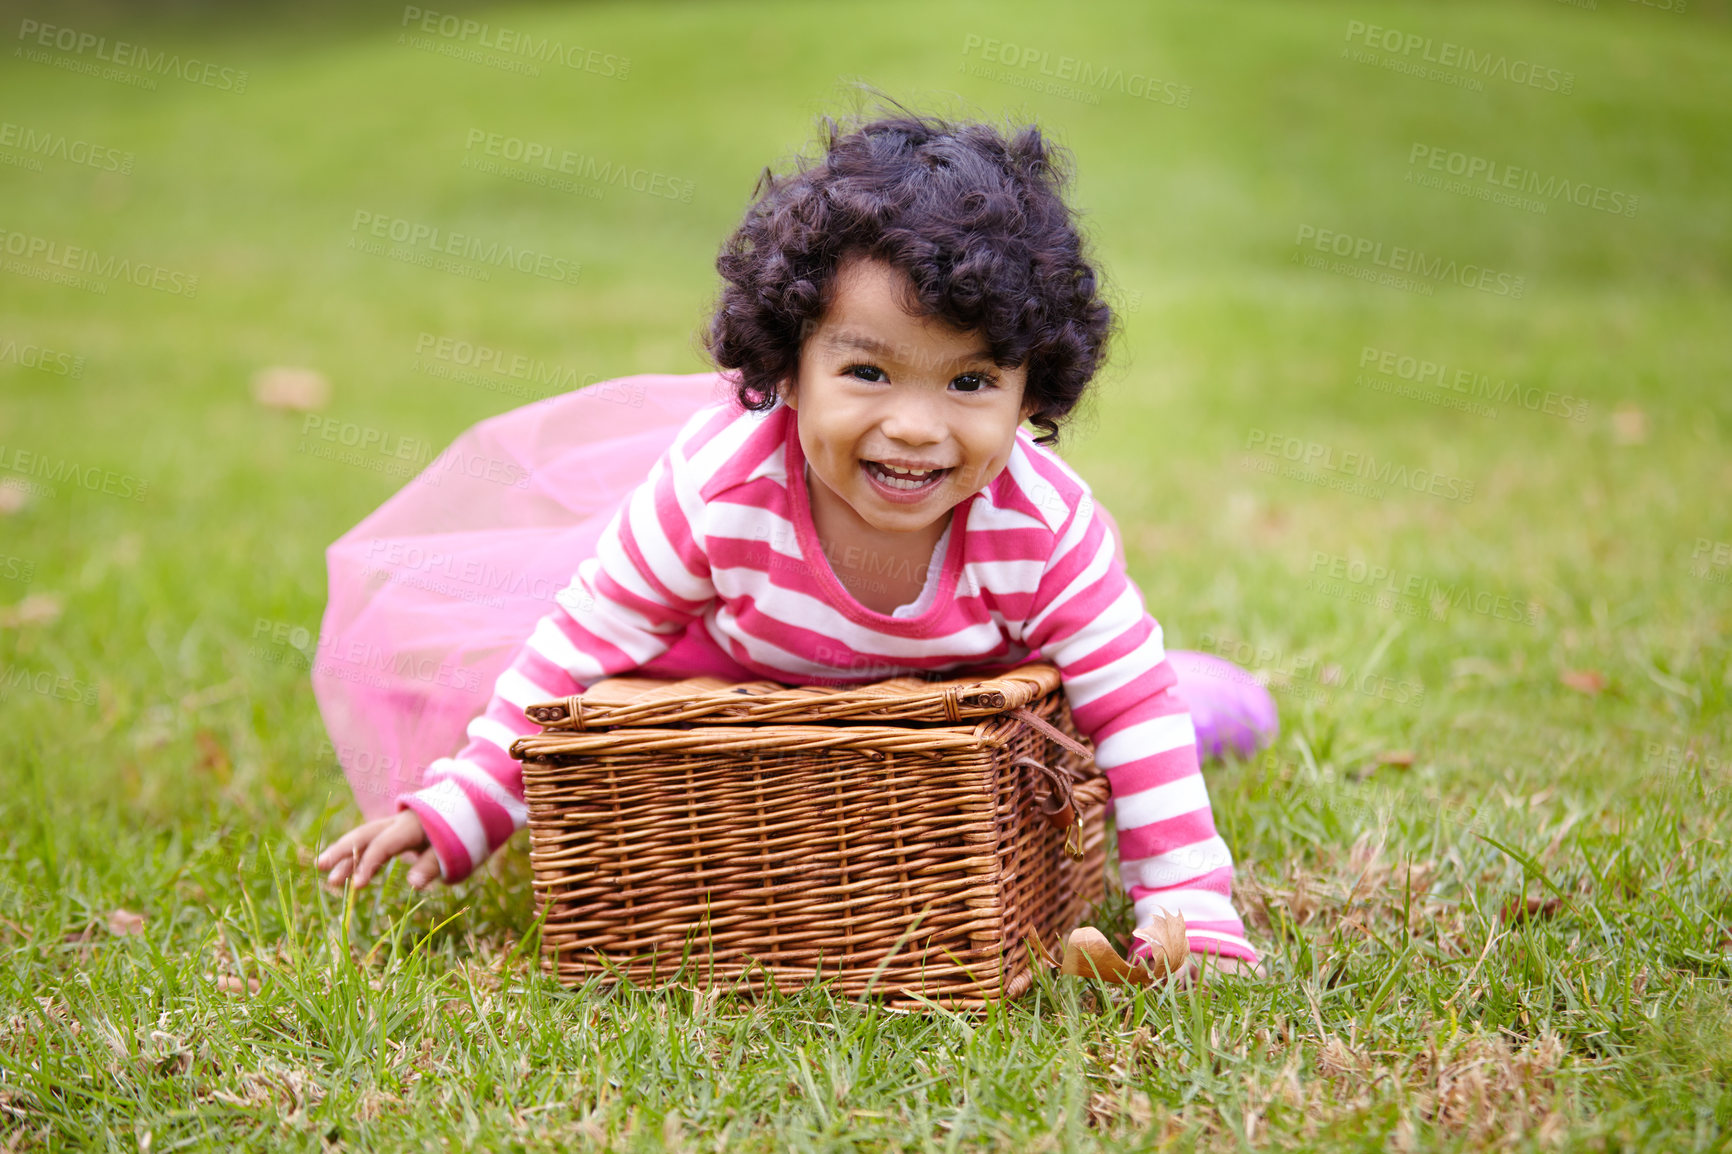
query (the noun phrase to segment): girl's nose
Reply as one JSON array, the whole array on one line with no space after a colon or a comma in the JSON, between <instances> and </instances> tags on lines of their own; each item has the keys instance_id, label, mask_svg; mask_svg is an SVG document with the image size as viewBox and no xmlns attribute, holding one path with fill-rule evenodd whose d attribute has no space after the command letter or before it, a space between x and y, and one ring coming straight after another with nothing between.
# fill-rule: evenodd
<instances>
[{"instance_id":1,"label":"girl's nose","mask_svg":"<svg viewBox=\"0 0 1732 1154\"><path fill-rule=\"evenodd\" d=\"M946 437L948 431L937 404L923 398L898 399L881 421L881 430L887 438L909 445L924 445L942 442Z\"/></svg>"}]
</instances>

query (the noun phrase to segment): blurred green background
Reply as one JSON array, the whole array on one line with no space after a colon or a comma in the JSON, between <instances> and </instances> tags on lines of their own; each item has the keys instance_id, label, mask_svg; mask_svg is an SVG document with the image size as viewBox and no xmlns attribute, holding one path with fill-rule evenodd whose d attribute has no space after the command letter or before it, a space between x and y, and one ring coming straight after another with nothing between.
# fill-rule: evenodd
<instances>
[{"instance_id":1,"label":"blurred green background","mask_svg":"<svg viewBox=\"0 0 1732 1154\"><path fill-rule=\"evenodd\" d=\"M524 399L431 375L417 359L423 333L483 344L599 378L705 368L696 334L715 296L714 258L764 169L810 148L819 115L854 110L864 83L925 111L1038 123L1074 155L1073 197L1123 321L1111 363L1059 445L1124 527L1133 573L1172 645L1237 654L1277 688L1286 731L1272 759L1209 770L1218 821L1249 875L1278 885L1294 862L1335 862L1361 830L1350 803L1375 784L1414 814L1491 805L1534 852L1560 827L1618 832L1617 814L1650 813L1649 849L1663 859L1680 823L1723 837L1728 809L1727 639L1732 579L1732 28L1726 3L1281 3L1093 6L737 3L206 8L75 5L11 9L0 54L0 614L8 917L17 925L72 926L120 905L196 933L202 915L183 887L214 838L306 848L354 818L327 751L294 630L316 633L325 598L323 549L400 486L403 478L306 454L303 416L257 404L249 382L270 365L316 370L332 388L322 415L442 447L459 431ZM359 250L357 213L413 221L581 264L571 284L494 267L485 281ZM1280 445L1370 456L1472 485L1470 502L1396 486L1376 497L1330 487L1342 474L1282 475ZM521 163L483 171L487 133L658 176L674 197L575 178L568 190L527 183ZM1317 250L1325 231L1504 274L1488 291L1418 273L1399 287L1370 280L1383 266ZM1384 351L1502 384L1505 399L1451 408L1437 382L1374 372ZM83 286L53 282L65 245L166 270L166 290L87 273ZM492 929L522 933L530 904L519 849L474 884L497 899ZM72 464L148 483L137 500L31 474L33 460ZM506 28L591 53L573 68L485 44ZM1528 187L1515 204L1440 183L1469 162ZM1732 924L1723 885L1672 894L1697 927ZM1353 582L1359 564L1418 579L1444 603ZM1400 703L1353 687L1371 673L1424 689ZM45 956L17 969L19 987L64 980L63 964ZM1417 850L1444 861L1461 831L1433 827ZM491 32L445 35L438 15L485 23ZM153 71L159 53L213 66Z\"/></svg>"},{"instance_id":2,"label":"blurred green background","mask_svg":"<svg viewBox=\"0 0 1732 1154\"><path fill-rule=\"evenodd\" d=\"M0 632L8 663L102 687L95 710L14 693L12 733L60 743L123 738L146 708L240 678L255 717L231 735L243 781L304 758L318 727L304 678L247 655L259 617L315 632L324 602L322 548L390 494L403 478L302 453L305 418L255 404L248 382L266 366L306 366L330 379L328 417L432 446L525 398L433 376L418 364L423 333L490 346L588 379L705 367L695 334L714 297L713 259L764 169L810 148L816 117L858 107L860 82L924 109L1037 122L1074 154L1074 196L1124 324L1112 360L1061 445L1126 528L1135 574L1174 645L1232 638L1357 667L1391 623L1402 627L1381 661L1441 690L1456 658L1592 665L1633 659L1631 692L1655 691L1640 662L1671 663L1722 634L1725 566L1694 573L1732 533L1727 512L1729 121L1724 8L1670 12L1621 0L1590 10L1555 3L1401 8L1314 4L1135 7L1069 20L1029 7L885 9L728 4L479 8L458 14L386 5L351 11L68 10L14 16L0 93L15 143L0 176L8 234L0 433L9 449L147 482L139 501L63 484L0 522L30 591L62 599L58 621ZM1319 553L1537 605L1538 624L1519 628L1460 611L1426 622L1306 589ZM370 212L580 264L575 284L493 267L486 282L353 249ZM1302 445L1394 461L1475 485L1471 503L1400 489L1377 500L1255 470L1261 448ZM1325 230L1520 279L1521 297L1421 277L1429 295L1304 265ZM1440 406L1436 381L1380 377L1407 397L1362 383L1367 348L1485 377L1573 420L1504 400L1467 413ZM1414 181L1466 158L1533 173L1534 188L1591 188L1632 216L1536 194L1512 207ZM72 246L172 273L169 291L107 278L100 293L43 280L57 268L29 245ZM538 169L487 155L480 132L577 154L567 192L512 178ZM1450 42L1494 61L1495 77L1446 68L1448 84L1351 57L1413 63ZM1657 735L1686 729L1701 715L1663 694L1627 721ZM568 49L577 69L498 49L503 30ZM585 166L648 172L679 198L581 178ZM115 756L57 783L112 799ZM129 786L175 806L193 802L141 762ZM78 376L26 367L28 346L77 358ZM1053 94L1030 88L1085 66L1107 80ZM195 81L140 65L166 56L211 64ZM1663 653L1630 654L1634 621ZM1377 28L1431 42L1404 55ZM155 90L72 70L106 66ZM103 46L60 51L70 30ZM459 15L487 27L446 36Z\"/></svg>"}]
</instances>

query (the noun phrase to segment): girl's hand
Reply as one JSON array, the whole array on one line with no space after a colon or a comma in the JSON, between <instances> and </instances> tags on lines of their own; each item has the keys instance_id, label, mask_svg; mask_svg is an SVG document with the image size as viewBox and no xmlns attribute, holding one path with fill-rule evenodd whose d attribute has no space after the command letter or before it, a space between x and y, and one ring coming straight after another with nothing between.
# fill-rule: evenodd
<instances>
[{"instance_id":1,"label":"girl's hand","mask_svg":"<svg viewBox=\"0 0 1732 1154\"><path fill-rule=\"evenodd\" d=\"M440 865L417 814L406 809L393 816L365 823L346 833L319 855L314 864L318 870L329 870L327 885L334 890L340 890L345 879L352 875L353 886L364 887L377 871L398 854L410 853L408 883L419 890L441 876Z\"/></svg>"}]
</instances>

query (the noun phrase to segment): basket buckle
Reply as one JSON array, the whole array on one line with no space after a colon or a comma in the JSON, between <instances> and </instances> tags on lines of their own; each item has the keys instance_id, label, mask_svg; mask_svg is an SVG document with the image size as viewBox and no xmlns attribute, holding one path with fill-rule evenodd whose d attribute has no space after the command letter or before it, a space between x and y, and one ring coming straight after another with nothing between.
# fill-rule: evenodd
<instances>
[{"instance_id":1,"label":"basket buckle","mask_svg":"<svg viewBox=\"0 0 1732 1154\"><path fill-rule=\"evenodd\" d=\"M1036 759L1024 756L1015 759L1015 764L1024 765L1037 771L1047 784L1049 805L1039 805L1040 811L1053 828L1064 830L1064 851L1073 858L1084 857L1084 833L1080 808L1076 805L1069 773L1062 769L1056 769Z\"/></svg>"}]
</instances>

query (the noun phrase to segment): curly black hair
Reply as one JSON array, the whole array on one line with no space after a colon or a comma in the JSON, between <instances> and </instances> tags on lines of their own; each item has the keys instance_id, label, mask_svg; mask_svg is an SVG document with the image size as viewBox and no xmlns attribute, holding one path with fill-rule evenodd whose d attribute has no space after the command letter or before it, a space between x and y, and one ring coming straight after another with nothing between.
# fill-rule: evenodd
<instances>
[{"instance_id":1,"label":"curly black hair","mask_svg":"<svg viewBox=\"0 0 1732 1154\"><path fill-rule=\"evenodd\" d=\"M794 171L779 176L765 168L743 222L722 247L715 266L725 282L703 342L720 370L737 370L740 405L760 412L776 405L782 384L796 378L802 341L816 326L833 295L837 269L847 257L879 259L907 273L912 285L911 310L983 336L998 366L1028 366L1025 400L1043 445L1057 442L1059 421L1071 412L1102 362L1114 322L1063 191L1068 167L1063 150L1030 124L1003 134L988 124L917 115L897 106L899 113L847 126L825 117L822 159L797 161Z\"/></svg>"}]
</instances>

